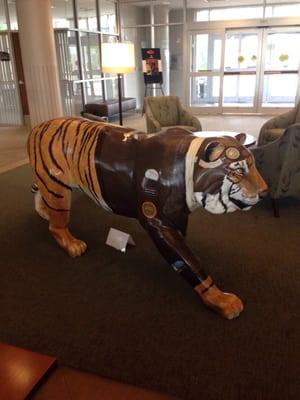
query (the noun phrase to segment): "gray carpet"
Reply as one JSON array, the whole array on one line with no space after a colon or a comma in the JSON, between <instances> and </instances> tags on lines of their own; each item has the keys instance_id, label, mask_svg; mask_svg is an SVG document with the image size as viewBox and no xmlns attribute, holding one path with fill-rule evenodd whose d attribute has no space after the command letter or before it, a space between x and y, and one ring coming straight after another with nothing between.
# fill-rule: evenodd
<instances>
[{"instance_id":1,"label":"gray carpet","mask_svg":"<svg viewBox=\"0 0 300 400\"><path fill-rule=\"evenodd\" d=\"M231 321L224 320L203 307L198 297L164 262L147 236L136 221L105 213L81 194L74 196L71 229L79 237L87 241L89 247L86 255L74 260L65 255L48 234L46 223L35 214L31 189L31 174L28 167L23 167L0 175L1 192L0 247L0 341L56 356L61 363L134 384L167 392L185 399L274 400L290 400L299 398L299 295L300 269L300 204L296 201L285 201L282 205L280 219L273 218L268 201L262 203L251 211L219 216L212 215L200 209L191 216L188 234L188 242L220 287L235 292L244 300L245 310L238 319ZM138 244L124 255L105 245L106 234L111 226L129 232Z\"/></svg>"}]
</instances>

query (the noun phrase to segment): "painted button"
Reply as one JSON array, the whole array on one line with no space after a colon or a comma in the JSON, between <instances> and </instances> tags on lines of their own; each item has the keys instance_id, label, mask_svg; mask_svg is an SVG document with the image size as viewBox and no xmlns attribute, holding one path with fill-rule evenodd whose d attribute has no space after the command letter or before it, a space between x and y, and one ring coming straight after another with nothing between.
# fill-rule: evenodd
<instances>
[{"instance_id":1,"label":"painted button","mask_svg":"<svg viewBox=\"0 0 300 400\"><path fill-rule=\"evenodd\" d=\"M159 179L159 174L157 170L153 169L147 169L145 173L145 177L149 179L154 181L158 181Z\"/></svg>"},{"instance_id":2,"label":"painted button","mask_svg":"<svg viewBox=\"0 0 300 400\"><path fill-rule=\"evenodd\" d=\"M142 211L144 215L145 216L150 219L154 218L157 214L157 209L155 205L151 202L147 201L142 204Z\"/></svg>"},{"instance_id":3,"label":"painted button","mask_svg":"<svg viewBox=\"0 0 300 400\"><path fill-rule=\"evenodd\" d=\"M239 158L240 157L240 153L238 149L234 147L229 147L231 148L227 148L226 153L225 153L228 158L234 160Z\"/></svg>"}]
</instances>

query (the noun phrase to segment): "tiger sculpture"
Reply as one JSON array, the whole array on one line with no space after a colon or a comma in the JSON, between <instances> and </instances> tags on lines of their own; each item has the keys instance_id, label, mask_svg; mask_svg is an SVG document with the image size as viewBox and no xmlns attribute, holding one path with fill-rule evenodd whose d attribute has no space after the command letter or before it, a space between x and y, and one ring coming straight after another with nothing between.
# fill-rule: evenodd
<instances>
[{"instance_id":1,"label":"tiger sculpture","mask_svg":"<svg viewBox=\"0 0 300 400\"><path fill-rule=\"evenodd\" d=\"M68 229L72 190L76 188L85 193L106 210L125 216L136 218L151 237L158 249L169 265L191 285L206 305L228 319L236 318L243 309L243 304L236 295L222 292L202 268L199 260L191 251L185 241L189 213L201 206L213 213L226 213L238 210L248 210L266 194L267 186L258 172L251 152L244 146L245 134L239 134L235 138L226 136L222 137L202 138L183 129L175 128L154 135L150 135L112 124L90 121L78 118L57 118L43 123L33 129L29 137L28 146L29 157L34 173L35 208L38 214L49 221L49 230L60 246L72 257L81 256L86 250L87 246L85 242L74 237Z\"/></svg>"}]
</instances>

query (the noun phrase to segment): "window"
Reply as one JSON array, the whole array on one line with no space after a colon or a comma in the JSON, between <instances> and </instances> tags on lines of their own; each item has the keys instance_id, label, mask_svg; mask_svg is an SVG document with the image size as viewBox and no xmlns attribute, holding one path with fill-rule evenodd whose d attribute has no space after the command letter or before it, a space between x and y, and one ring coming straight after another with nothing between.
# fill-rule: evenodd
<instances>
[{"instance_id":1,"label":"window","mask_svg":"<svg viewBox=\"0 0 300 400\"><path fill-rule=\"evenodd\" d=\"M189 9L187 10L188 20L193 21L213 21L230 20L258 18L262 18L264 15L264 7L262 3L257 5L249 6L226 7L212 8L206 9L192 8L192 0L188 4ZM295 4L271 4L271 0L266 6L265 11L265 18L280 17L291 17L300 16L300 6L299 2L295 2Z\"/></svg>"},{"instance_id":2,"label":"window","mask_svg":"<svg viewBox=\"0 0 300 400\"><path fill-rule=\"evenodd\" d=\"M5 14L5 10L3 0L0 0L0 31L7 30L7 24Z\"/></svg>"},{"instance_id":3,"label":"window","mask_svg":"<svg viewBox=\"0 0 300 400\"><path fill-rule=\"evenodd\" d=\"M147 25L151 23L151 9L149 0L144 2L132 3L124 4L120 3L120 11L121 27L132 27L142 25Z\"/></svg>"},{"instance_id":4,"label":"window","mask_svg":"<svg viewBox=\"0 0 300 400\"><path fill-rule=\"evenodd\" d=\"M196 12L196 21L216 21L227 20L240 19L263 18L263 7L259 6L255 7L254 6L248 7L238 7L218 8L207 10L201 10Z\"/></svg>"},{"instance_id":5,"label":"window","mask_svg":"<svg viewBox=\"0 0 300 400\"><path fill-rule=\"evenodd\" d=\"M78 8L78 25L79 29L94 31L97 31L98 29L97 19L96 4L95 0L77 0Z\"/></svg>"},{"instance_id":6,"label":"window","mask_svg":"<svg viewBox=\"0 0 300 400\"><path fill-rule=\"evenodd\" d=\"M65 114L69 114L78 115L82 111L84 103L90 103L102 101L106 98L116 97L116 92L114 89L116 78L111 76L109 84L103 81L103 75L101 72L101 59L100 55L101 41L112 40L117 40L116 0L78 0L75 2L72 0L52 0L53 24L55 28L55 35L61 87L62 99ZM74 5L77 5L77 13L78 21L74 19L75 14Z\"/></svg>"},{"instance_id":7,"label":"window","mask_svg":"<svg viewBox=\"0 0 300 400\"><path fill-rule=\"evenodd\" d=\"M53 26L55 28L73 28L74 26L74 19L73 6L72 1L58 0L52 0L51 2L52 6Z\"/></svg>"},{"instance_id":8,"label":"window","mask_svg":"<svg viewBox=\"0 0 300 400\"><path fill-rule=\"evenodd\" d=\"M300 4L299 3L297 4L274 5L270 5L266 7L266 15L264 15L268 18L273 17L295 17L300 16Z\"/></svg>"},{"instance_id":9,"label":"window","mask_svg":"<svg viewBox=\"0 0 300 400\"><path fill-rule=\"evenodd\" d=\"M99 4L100 10L99 9L100 21L101 31L107 33L116 33L117 31L116 16L116 3L112 0L99 0Z\"/></svg>"},{"instance_id":10,"label":"window","mask_svg":"<svg viewBox=\"0 0 300 400\"><path fill-rule=\"evenodd\" d=\"M183 82L182 76L183 70L183 42L184 4L183 0L153 0L149 1L128 1L120 4L120 15L122 31L122 39L126 41L131 41L135 44L136 54L137 69L135 74L125 76L125 96L136 97L138 107L142 107L145 90L144 79L141 67L141 48L152 47L160 48L161 59L163 74L163 83L162 87L165 95L176 95L180 97L184 97ZM151 94L161 94L161 86L156 85L156 88L148 86L147 89Z\"/></svg>"},{"instance_id":11,"label":"window","mask_svg":"<svg viewBox=\"0 0 300 400\"><path fill-rule=\"evenodd\" d=\"M183 0L167 0L169 1L161 0L154 0L153 3L153 19L155 24L178 23L183 23Z\"/></svg>"}]
</instances>

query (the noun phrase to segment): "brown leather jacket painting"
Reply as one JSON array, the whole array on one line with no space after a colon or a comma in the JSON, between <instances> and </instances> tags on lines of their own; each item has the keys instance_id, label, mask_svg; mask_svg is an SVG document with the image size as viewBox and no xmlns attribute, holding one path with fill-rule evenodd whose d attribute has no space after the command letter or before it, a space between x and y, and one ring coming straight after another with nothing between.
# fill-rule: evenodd
<instances>
[{"instance_id":1,"label":"brown leather jacket painting","mask_svg":"<svg viewBox=\"0 0 300 400\"><path fill-rule=\"evenodd\" d=\"M72 257L80 256L87 248L85 242L74 237L68 229L72 190L77 188L84 192L106 210L125 216L136 218L151 237L158 249L169 265L189 283L199 295L204 303L228 319L236 318L244 308L241 300L233 294L223 292L217 288L212 279L203 269L199 260L190 250L185 240L189 213L200 206L213 213L226 213L238 210L247 210L257 203L266 193L267 187L256 169L254 159L250 151L242 145L246 137L243 133L234 138L228 137L202 138L178 127L152 136L119 126L105 123L93 122L78 118L60 118L45 122L33 129L28 139L28 149L30 160L34 173L35 208L40 215L49 221L49 230L61 247Z\"/></svg>"}]
</instances>

